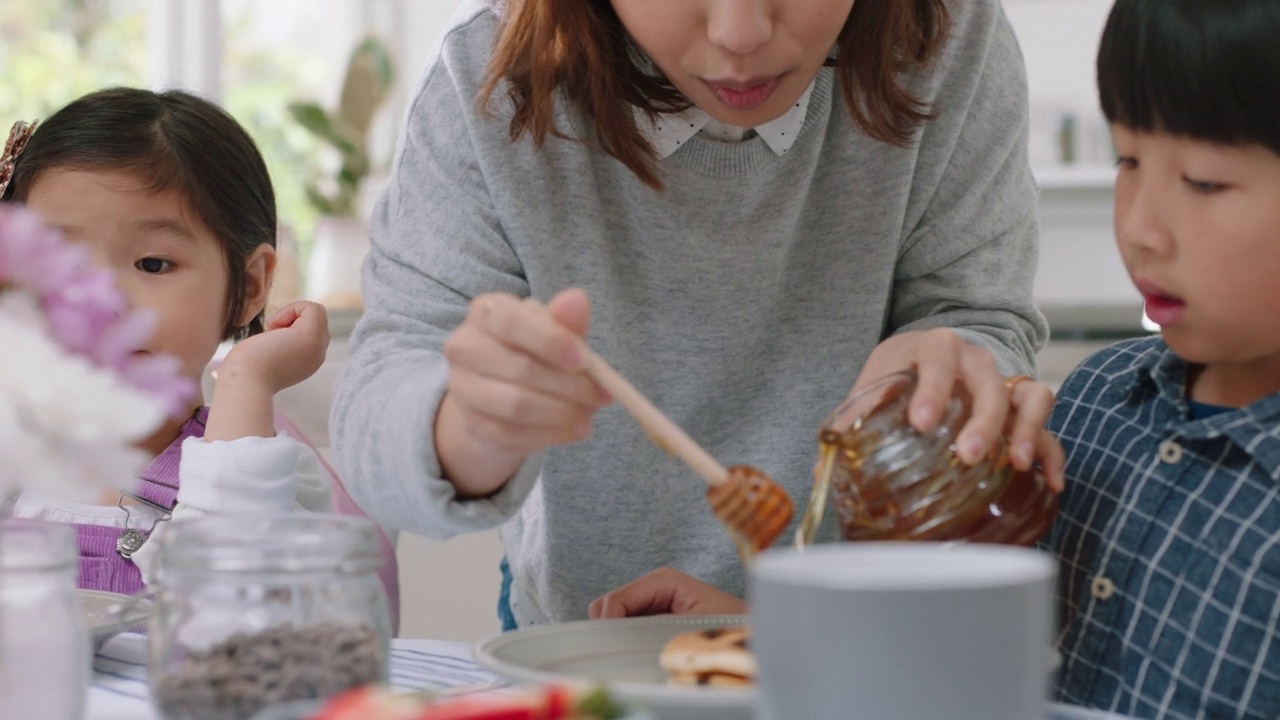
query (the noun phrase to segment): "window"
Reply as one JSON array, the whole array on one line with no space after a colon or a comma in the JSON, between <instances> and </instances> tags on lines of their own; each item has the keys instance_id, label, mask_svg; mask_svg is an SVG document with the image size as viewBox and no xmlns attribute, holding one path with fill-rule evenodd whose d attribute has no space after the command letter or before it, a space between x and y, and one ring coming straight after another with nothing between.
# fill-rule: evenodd
<instances>
[{"instance_id":1,"label":"window","mask_svg":"<svg viewBox=\"0 0 1280 720\"><path fill-rule=\"evenodd\" d=\"M10 124L21 119L30 120L46 116L72 99L95 89L120 85L138 86L147 84L149 64L147 14L148 4L139 0L4 0L0 5L0 67L4 68L3 90L0 94L0 122L6 135Z\"/></svg>"},{"instance_id":2,"label":"window","mask_svg":"<svg viewBox=\"0 0 1280 720\"><path fill-rule=\"evenodd\" d=\"M289 115L288 104L301 100L314 101L326 108L334 106L347 58L361 28L357 4L344 0L275 0L268 4L251 0L221 0L221 103L248 129L266 160L274 182L281 221L291 226L305 248L318 213L306 200L304 185L318 173L335 173L338 157Z\"/></svg>"}]
</instances>

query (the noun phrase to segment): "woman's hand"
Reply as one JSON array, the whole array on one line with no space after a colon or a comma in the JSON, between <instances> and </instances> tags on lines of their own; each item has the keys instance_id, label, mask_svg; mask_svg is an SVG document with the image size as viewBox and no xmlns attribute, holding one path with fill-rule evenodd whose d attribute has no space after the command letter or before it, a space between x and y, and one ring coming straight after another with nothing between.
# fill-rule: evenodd
<instances>
[{"instance_id":1,"label":"woman's hand","mask_svg":"<svg viewBox=\"0 0 1280 720\"><path fill-rule=\"evenodd\" d=\"M449 383L435 420L436 449L446 475L464 496L484 496L500 488L526 457L549 446L581 441L590 434L592 415L610 400L583 372L582 341L590 320L590 301L580 289L562 291L545 306L536 301L505 294L486 294L472 300L465 321L446 339L443 350L450 367Z\"/></svg>"},{"instance_id":2,"label":"woman's hand","mask_svg":"<svg viewBox=\"0 0 1280 720\"><path fill-rule=\"evenodd\" d=\"M661 568L592 601L588 609L589 619L604 619L663 614L689 615L736 614L746 613L746 604L743 600L678 571L668 568Z\"/></svg>"},{"instance_id":3,"label":"woman's hand","mask_svg":"<svg viewBox=\"0 0 1280 720\"><path fill-rule=\"evenodd\" d=\"M994 359L987 350L967 342L954 330L941 328L899 334L882 341L870 355L851 394L858 392L864 385L893 372L914 368L918 374L917 387L908 409L908 418L913 427L923 432L936 426L956 384L963 386L972 397L972 414L957 437L956 445L961 462L972 464L980 460L998 438L1007 432L1012 463L1018 470L1027 470L1038 463L1050 488L1060 491L1063 486L1064 453L1059 443L1044 427L1053 405L1053 392L1046 386L1026 377L1004 378L996 368Z\"/></svg>"}]
</instances>

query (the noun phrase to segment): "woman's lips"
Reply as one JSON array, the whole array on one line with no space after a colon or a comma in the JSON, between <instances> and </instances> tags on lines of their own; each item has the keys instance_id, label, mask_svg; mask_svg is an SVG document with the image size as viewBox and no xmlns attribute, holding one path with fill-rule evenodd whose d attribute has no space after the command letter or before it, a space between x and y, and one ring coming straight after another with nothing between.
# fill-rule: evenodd
<instances>
[{"instance_id":1,"label":"woman's lips","mask_svg":"<svg viewBox=\"0 0 1280 720\"><path fill-rule=\"evenodd\" d=\"M736 110L747 111L758 108L766 102L778 86L780 77L754 78L741 82L708 80L704 81L720 100L725 105Z\"/></svg>"}]
</instances>

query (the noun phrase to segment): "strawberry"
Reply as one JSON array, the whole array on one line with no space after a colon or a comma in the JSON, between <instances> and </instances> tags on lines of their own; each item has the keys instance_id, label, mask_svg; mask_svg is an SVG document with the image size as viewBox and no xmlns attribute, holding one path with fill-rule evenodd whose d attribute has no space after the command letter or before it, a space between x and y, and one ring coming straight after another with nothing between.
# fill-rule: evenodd
<instances>
[{"instance_id":1,"label":"strawberry","mask_svg":"<svg viewBox=\"0 0 1280 720\"><path fill-rule=\"evenodd\" d=\"M574 713L575 699L571 691L566 688L558 686L546 686L543 691L545 697L546 719L551 720L557 720L570 717Z\"/></svg>"},{"instance_id":2,"label":"strawberry","mask_svg":"<svg viewBox=\"0 0 1280 720\"><path fill-rule=\"evenodd\" d=\"M543 720L547 717L540 708L528 697L468 696L434 703L422 709L413 720Z\"/></svg>"},{"instance_id":3,"label":"strawberry","mask_svg":"<svg viewBox=\"0 0 1280 720\"><path fill-rule=\"evenodd\" d=\"M564 687L546 686L518 693L504 692L469 695L430 702L419 695L397 695L384 688L356 688L328 700L320 714L310 720L609 720L620 716L621 712L602 689L583 697Z\"/></svg>"},{"instance_id":4,"label":"strawberry","mask_svg":"<svg viewBox=\"0 0 1280 720\"><path fill-rule=\"evenodd\" d=\"M382 687L365 686L351 689L335 696L326 702L319 715L315 716L312 720L415 720L419 711L419 702L410 696L397 695Z\"/></svg>"}]
</instances>

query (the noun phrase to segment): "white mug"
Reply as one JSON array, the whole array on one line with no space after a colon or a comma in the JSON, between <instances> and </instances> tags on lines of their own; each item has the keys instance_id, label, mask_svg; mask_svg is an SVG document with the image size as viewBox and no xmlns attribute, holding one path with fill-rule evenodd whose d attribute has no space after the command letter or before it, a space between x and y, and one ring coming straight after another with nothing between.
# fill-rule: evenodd
<instances>
[{"instance_id":1,"label":"white mug","mask_svg":"<svg viewBox=\"0 0 1280 720\"><path fill-rule=\"evenodd\" d=\"M753 563L748 597L753 631L752 646L759 660L759 720L860 718L870 720L1038 720L1047 716L1056 564L1051 555L1029 548L980 544L861 542L767 551Z\"/></svg>"}]
</instances>

